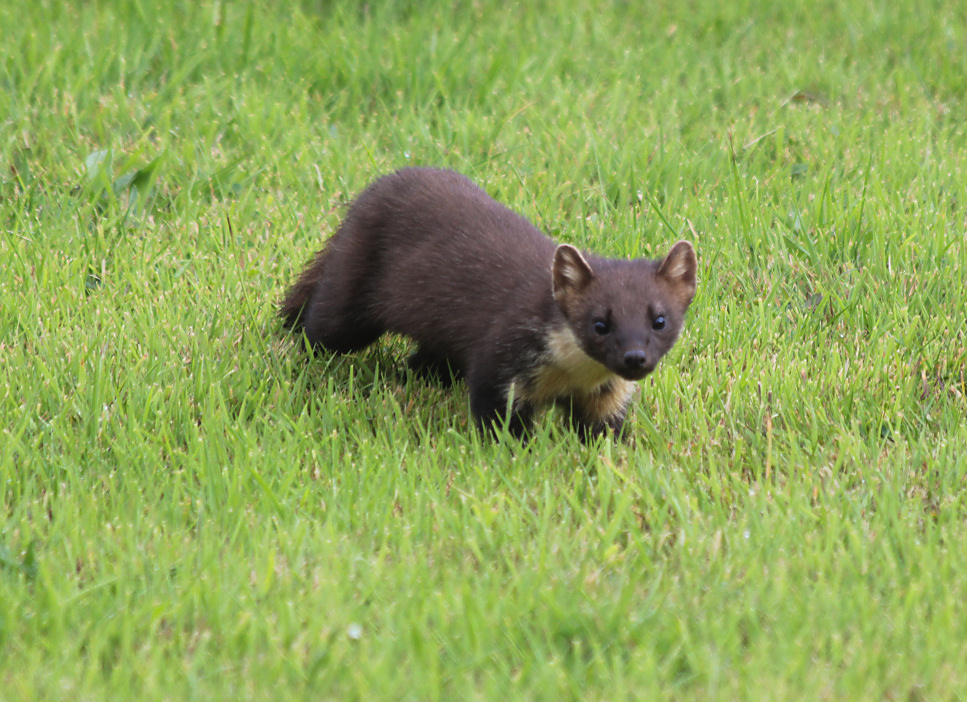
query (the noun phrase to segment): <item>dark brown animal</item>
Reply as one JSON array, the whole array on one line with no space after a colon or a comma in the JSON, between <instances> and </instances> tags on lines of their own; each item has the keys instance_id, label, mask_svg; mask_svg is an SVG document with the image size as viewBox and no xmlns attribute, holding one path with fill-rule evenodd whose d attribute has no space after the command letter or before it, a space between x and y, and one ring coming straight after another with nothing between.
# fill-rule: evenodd
<instances>
[{"instance_id":1,"label":"dark brown animal","mask_svg":"<svg viewBox=\"0 0 967 702\"><path fill-rule=\"evenodd\" d=\"M363 349L388 331L410 336L418 345L408 364L416 371L449 379L451 374L467 379L472 412L482 427L494 429L505 422L513 436L525 435L536 409L554 402L565 408L572 424L585 436L621 430L635 382L647 376L677 340L696 287L696 255L690 243L679 240L662 260L614 260L586 254L567 244L556 245L524 218L495 201L467 178L446 170L407 168L382 178L368 187L352 204L343 223L289 291L279 311L286 326L303 332L312 346L340 354Z\"/></svg>"}]
</instances>

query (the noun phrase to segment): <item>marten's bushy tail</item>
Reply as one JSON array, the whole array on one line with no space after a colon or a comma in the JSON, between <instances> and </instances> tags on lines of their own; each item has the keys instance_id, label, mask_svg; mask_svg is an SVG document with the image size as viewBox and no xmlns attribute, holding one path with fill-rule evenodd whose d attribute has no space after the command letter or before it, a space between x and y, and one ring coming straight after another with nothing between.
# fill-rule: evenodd
<instances>
[{"instance_id":1,"label":"marten's bushy tail","mask_svg":"<svg viewBox=\"0 0 967 702\"><path fill-rule=\"evenodd\" d=\"M285 327L299 330L304 324L306 307L324 272L325 266L325 257L324 252L320 251L312 262L308 265L299 278L288 291L280 306L279 314Z\"/></svg>"}]
</instances>

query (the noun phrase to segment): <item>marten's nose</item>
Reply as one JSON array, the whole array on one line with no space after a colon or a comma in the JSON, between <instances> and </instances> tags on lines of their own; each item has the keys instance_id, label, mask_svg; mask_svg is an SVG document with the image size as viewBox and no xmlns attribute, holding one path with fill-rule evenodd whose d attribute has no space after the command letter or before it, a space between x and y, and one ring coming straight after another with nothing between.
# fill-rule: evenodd
<instances>
[{"instance_id":1,"label":"marten's nose","mask_svg":"<svg viewBox=\"0 0 967 702\"><path fill-rule=\"evenodd\" d=\"M640 349L635 349L626 352L623 359L624 364L627 369L632 371L639 370L646 365L646 356L644 351Z\"/></svg>"}]
</instances>

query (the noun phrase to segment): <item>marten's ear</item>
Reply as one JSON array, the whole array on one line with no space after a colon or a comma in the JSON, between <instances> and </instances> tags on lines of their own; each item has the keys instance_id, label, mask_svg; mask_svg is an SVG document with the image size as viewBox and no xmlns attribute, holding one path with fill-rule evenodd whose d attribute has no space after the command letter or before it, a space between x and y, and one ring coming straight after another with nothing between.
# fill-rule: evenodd
<instances>
[{"instance_id":1,"label":"marten's ear","mask_svg":"<svg viewBox=\"0 0 967 702\"><path fill-rule=\"evenodd\" d=\"M687 305L694 295L696 287L697 258L693 247L688 241L678 241L671 249L659 266L658 275L666 280L676 288L681 299Z\"/></svg>"},{"instance_id":2,"label":"marten's ear","mask_svg":"<svg viewBox=\"0 0 967 702\"><path fill-rule=\"evenodd\" d=\"M559 306L564 310L570 306L570 302L582 294L591 282L594 276L592 270L584 257L579 250L569 244L560 244L555 252L552 268L553 295Z\"/></svg>"}]
</instances>

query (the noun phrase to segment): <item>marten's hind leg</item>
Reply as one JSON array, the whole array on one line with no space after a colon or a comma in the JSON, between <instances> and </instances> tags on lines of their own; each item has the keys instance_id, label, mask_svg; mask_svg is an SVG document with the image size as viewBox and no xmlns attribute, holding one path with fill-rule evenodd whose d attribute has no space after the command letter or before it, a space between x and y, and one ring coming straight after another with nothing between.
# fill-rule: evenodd
<instances>
[{"instance_id":1,"label":"marten's hind leg","mask_svg":"<svg viewBox=\"0 0 967 702\"><path fill-rule=\"evenodd\" d=\"M383 326L372 319L365 303L358 298L351 301L345 291L341 293L325 281L320 281L307 306L302 320L305 336L313 347L320 347L334 353L347 353L365 348L375 342L385 330Z\"/></svg>"}]
</instances>

